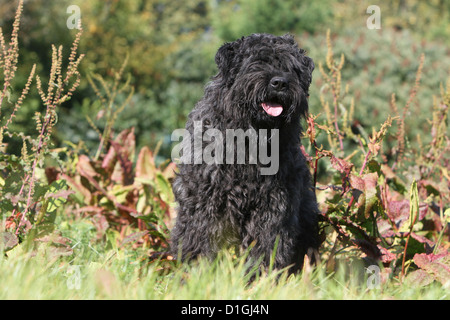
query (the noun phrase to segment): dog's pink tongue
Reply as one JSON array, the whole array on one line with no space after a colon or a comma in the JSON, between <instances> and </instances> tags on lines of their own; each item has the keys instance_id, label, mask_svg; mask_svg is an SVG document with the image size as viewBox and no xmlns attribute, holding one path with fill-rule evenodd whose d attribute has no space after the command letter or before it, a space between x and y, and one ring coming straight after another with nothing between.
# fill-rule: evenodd
<instances>
[{"instance_id":1,"label":"dog's pink tongue","mask_svg":"<svg viewBox=\"0 0 450 320\"><path fill-rule=\"evenodd\" d=\"M266 113L274 117L275 117L279 116L282 112L283 111L283 107L281 105L273 103L262 103L262 106Z\"/></svg>"}]
</instances>

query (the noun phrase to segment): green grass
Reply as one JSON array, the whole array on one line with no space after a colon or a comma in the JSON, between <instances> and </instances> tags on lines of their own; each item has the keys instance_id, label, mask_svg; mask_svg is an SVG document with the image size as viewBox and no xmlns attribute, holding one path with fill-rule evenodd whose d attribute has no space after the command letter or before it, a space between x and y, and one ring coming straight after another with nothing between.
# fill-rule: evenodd
<instances>
[{"instance_id":1,"label":"green grass","mask_svg":"<svg viewBox=\"0 0 450 320\"><path fill-rule=\"evenodd\" d=\"M288 277L283 272L273 272L262 275L249 285L247 283L246 266L242 259L238 259L227 253L222 254L214 261L203 259L189 265L174 265L169 269L159 262L148 263L145 253L142 249L134 250L130 248L114 248L106 242L95 243L90 240L96 231L87 219L60 224L63 234L72 239L73 254L65 257L55 257L51 248L41 244L34 252L20 245L9 252L7 256L0 258L0 299L175 299L235 299L239 300L256 299L379 299L449 299L450 290L435 283L423 288L417 287L413 284L401 284L391 279L381 284L379 288L369 289L367 285L367 277L361 264L328 275L323 264L300 275Z\"/></svg>"}]
</instances>

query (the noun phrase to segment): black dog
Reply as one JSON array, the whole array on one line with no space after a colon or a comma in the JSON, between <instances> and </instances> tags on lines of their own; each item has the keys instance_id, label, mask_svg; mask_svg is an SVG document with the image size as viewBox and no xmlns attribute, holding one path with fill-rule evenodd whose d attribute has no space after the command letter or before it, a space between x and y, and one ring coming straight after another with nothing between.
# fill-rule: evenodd
<instances>
[{"instance_id":1,"label":"black dog","mask_svg":"<svg viewBox=\"0 0 450 320\"><path fill-rule=\"evenodd\" d=\"M302 268L304 256L316 250L318 245L318 209L309 171L300 148L301 123L300 118L308 113L308 94L314 63L289 35L279 37L267 34L255 34L224 45L218 50L215 58L219 72L205 89L205 94L190 114L186 126L186 135L180 145L183 150L179 171L173 185L173 190L179 206L176 224L172 232L172 253L182 260L200 255L212 257L223 247L234 246L249 250L249 257L255 261L261 260L263 266L267 267L274 252L273 267L278 268L291 267L290 271L295 272ZM257 147L267 152L256 154L248 152ZM234 143L243 132L244 138ZM225 147L224 139L232 136L232 142L227 139ZM247 152L241 152L244 142ZM270 166L267 160L269 152L271 161ZM209 161L204 160L209 154ZM263 160L262 153L267 156Z\"/></svg>"}]
</instances>

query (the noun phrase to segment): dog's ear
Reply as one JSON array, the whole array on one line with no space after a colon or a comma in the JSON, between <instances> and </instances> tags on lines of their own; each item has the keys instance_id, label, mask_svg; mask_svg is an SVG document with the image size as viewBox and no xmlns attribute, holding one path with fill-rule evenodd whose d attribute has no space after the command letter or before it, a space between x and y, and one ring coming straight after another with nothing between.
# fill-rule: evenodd
<instances>
[{"instance_id":1,"label":"dog's ear","mask_svg":"<svg viewBox=\"0 0 450 320\"><path fill-rule=\"evenodd\" d=\"M220 71L227 69L235 54L233 43L226 43L220 47L217 52L215 57L215 61Z\"/></svg>"},{"instance_id":2,"label":"dog's ear","mask_svg":"<svg viewBox=\"0 0 450 320\"><path fill-rule=\"evenodd\" d=\"M312 79L312 73L315 67L313 60L309 57L305 55L303 55L301 59L302 67L302 78L304 83L305 91L307 92L309 91L309 87L311 83Z\"/></svg>"},{"instance_id":3,"label":"dog's ear","mask_svg":"<svg viewBox=\"0 0 450 320\"><path fill-rule=\"evenodd\" d=\"M304 56L303 59L302 63L304 67L304 71L307 72L310 78L312 77L312 73L315 68L315 65L313 61L310 57Z\"/></svg>"},{"instance_id":4,"label":"dog's ear","mask_svg":"<svg viewBox=\"0 0 450 320\"><path fill-rule=\"evenodd\" d=\"M240 39L233 42L226 43L219 48L216 54L215 59L218 68L219 74L223 79L228 87L232 83L234 78L233 73L239 69L240 64L237 57L242 39Z\"/></svg>"}]
</instances>

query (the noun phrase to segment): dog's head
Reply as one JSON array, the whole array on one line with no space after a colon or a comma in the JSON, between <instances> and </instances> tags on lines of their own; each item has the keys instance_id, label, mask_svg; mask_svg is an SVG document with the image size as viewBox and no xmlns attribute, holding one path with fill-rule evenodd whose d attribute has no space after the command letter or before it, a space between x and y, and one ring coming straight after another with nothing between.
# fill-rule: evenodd
<instances>
[{"instance_id":1,"label":"dog's head","mask_svg":"<svg viewBox=\"0 0 450 320\"><path fill-rule=\"evenodd\" d=\"M227 90L226 97L231 103L233 108L239 108L239 112L246 114L253 120L259 122L289 122L307 114L308 108L309 87L311 82L314 65L312 59L306 56L304 50L299 48L293 37L289 35L281 36L275 36L267 34L254 34L223 45L218 51L215 58L219 72L214 80L219 81L221 86Z\"/></svg>"}]
</instances>

